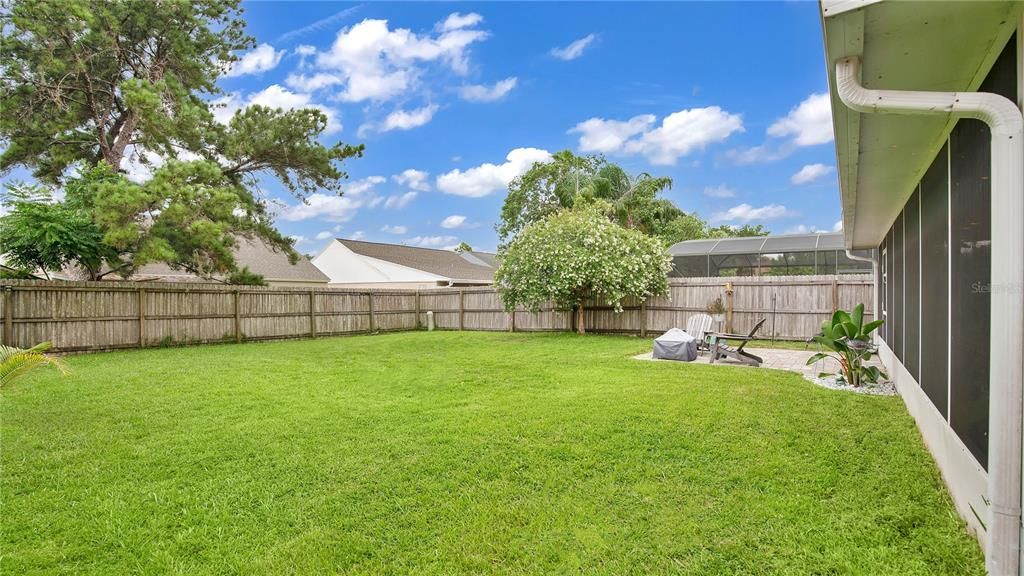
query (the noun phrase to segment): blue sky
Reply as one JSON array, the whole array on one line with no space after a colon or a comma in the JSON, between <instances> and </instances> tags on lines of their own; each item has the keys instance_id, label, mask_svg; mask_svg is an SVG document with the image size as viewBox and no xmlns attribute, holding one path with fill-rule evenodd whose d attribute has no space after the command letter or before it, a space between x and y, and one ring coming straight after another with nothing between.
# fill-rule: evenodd
<instances>
[{"instance_id":1,"label":"blue sky","mask_svg":"<svg viewBox=\"0 0 1024 576\"><path fill-rule=\"evenodd\" d=\"M816 3L529 3L403 3L255 2L244 4L248 30L260 44L222 80L224 115L252 102L285 107L317 105L330 115L331 130L324 142L366 143L366 155L345 165L350 177L343 199L316 194L303 206L272 179L263 180L263 191L280 202L278 224L283 231L298 238L299 251L315 254L334 236L447 248L464 240L478 249L493 249L497 242L494 227L509 179L549 153L568 148L576 152L601 152L630 171L671 176L676 184L666 197L718 224L763 223L775 233L833 229L840 216L819 17Z\"/></svg>"}]
</instances>

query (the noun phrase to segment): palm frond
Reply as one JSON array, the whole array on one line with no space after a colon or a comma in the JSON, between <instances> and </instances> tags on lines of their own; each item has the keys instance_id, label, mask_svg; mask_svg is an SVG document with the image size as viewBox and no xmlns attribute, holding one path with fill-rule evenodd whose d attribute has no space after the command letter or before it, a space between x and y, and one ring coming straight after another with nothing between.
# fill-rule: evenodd
<instances>
[{"instance_id":1,"label":"palm frond","mask_svg":"<svg viewBox=\"0 0 1024 576\"><path fill-rule=\"evenodd\" d=\"M44 342L27 349L23 349L10 346L0 345L0 387L8 385L18 378L43 365L49 365L60 371L62 375L67 373L67 369L64 363L58 359L44 354L51 346L51 342Z\"/></svg>"}]
</instances>

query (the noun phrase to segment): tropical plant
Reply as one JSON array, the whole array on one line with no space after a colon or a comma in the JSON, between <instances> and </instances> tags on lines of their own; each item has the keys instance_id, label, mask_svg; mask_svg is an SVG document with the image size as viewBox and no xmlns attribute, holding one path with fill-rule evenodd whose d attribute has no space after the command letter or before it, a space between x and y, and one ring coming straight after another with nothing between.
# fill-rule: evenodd
<instances>
[{"instance_id":1,"label":"tropical plant","mask_svg":"<svg viewBox=\"0 0 1024 576\"><path fill-rule=\"evenodd\" d=\"M865 362L871 358L877 349L871 342L871 334L885 322L880 319L864 323L864 304L858 304L850 313L838 309L830 319L823 322L820 335L813 336L813 340L830 351L816 353L808 359L807 366L829 357L840 365L842 379L850 386L857 387L864 383L877 383L880 377L888 378L887 373L875 366L866 366ZM822 372L819 377L828 376L830 373Z\"/></svg>"},{"instance_id":2,"label":"tropical plant","mask_svg":"<svg viewBox=\"0 0 1024 576\"><path fill-rule=\"evenodd\" d=\"M668 293L667 274L671 267L671 257L660 242L635 230L628 230L608 220L604 211L607 205L580 202L572 210L563 210L525 228L502 254L501 263L495 277L505 309L512 312L519 304L534 312L546 302L552 301L564 308L575 308L577 332L585 333L583 309L585 300L596 299L621 311L623 299L631 296L643 299Z\"/></svg>"},{"instance_id":3,"label":"tropical plant","mask_svg":"<svg viewBox=\"0 0 1024 576\"><path fill-rule=\"evenodd\" d=\"M56 358L46 355L45 351L51 347L51 342L44 342L27 349L23 349L4 345L0 345L0 388L11 383L18 378L43 365L49 365L59 370L62 374L66 374L67 370L63 362Z\"/></svg>"}]
</instances>

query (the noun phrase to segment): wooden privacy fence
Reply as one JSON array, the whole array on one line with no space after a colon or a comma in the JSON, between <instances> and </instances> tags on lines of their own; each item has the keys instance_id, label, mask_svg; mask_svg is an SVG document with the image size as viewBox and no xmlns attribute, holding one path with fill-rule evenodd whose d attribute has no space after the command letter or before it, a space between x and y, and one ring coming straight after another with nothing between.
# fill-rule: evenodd
<instances>
[{"instance_id":1,"label":"wooden privacy fence","mask_svg":"<svg viewBox=\"0 0 1024 576\"><path fill-rule=\"evenodd\" d=\"M513 315L505 312L495 288L447 288L428 290L245 287L199 284L1 280L0 312L3 319L3 343L24 348L49 339L56 351L67 352L189 344L295 338L417 329L426 324L426 313L432 310L435 324L439 329L503 331L566 331L575 329L573 313L549 305L536 312L517 310ZM710 301L721 295L729 311L726 329L746 332L760 317L768 318L762 336L801 340L818 331L819 325L837 307L847 309L862 301L868 306L868 317L873 317L870 275L672 279L670 297L625 302L621 314L597 301L584 306L584 320L587 331L646 335L662 332L674 326L684 326L690 315L704 311Z\"/></svg>"}]
</instances>

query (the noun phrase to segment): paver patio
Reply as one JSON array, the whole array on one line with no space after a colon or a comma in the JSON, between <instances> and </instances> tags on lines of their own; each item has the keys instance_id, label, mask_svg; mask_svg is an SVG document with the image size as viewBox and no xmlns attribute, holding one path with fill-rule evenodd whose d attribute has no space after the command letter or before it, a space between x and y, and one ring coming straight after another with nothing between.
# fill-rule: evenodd
<instances>
[{"instance_id":1,"label":"paver patio","mask_svg":"<svg viewBox=\"0 0 1024 576\"><path fill-rule=\"evenodd\" d=\"M745 348L745 350L763 359L762 368L786 370L798 373L809 379L814 379L820 372L830 372L837 369L835 362L828 360L819 361L807 366L807 361L811 356L819 351L817 347L812 345L805 350L791 349ZM752 367L729 358L721 358L715 361L716 365ZM700 364L710 364L711 354L703 351L694 362ZM674 362L671 360L653 359L651 351L634 357L639 360L648 360ZM878 366L883 366L876 356L867 364Z\"/></svg>"}]
</instances>

